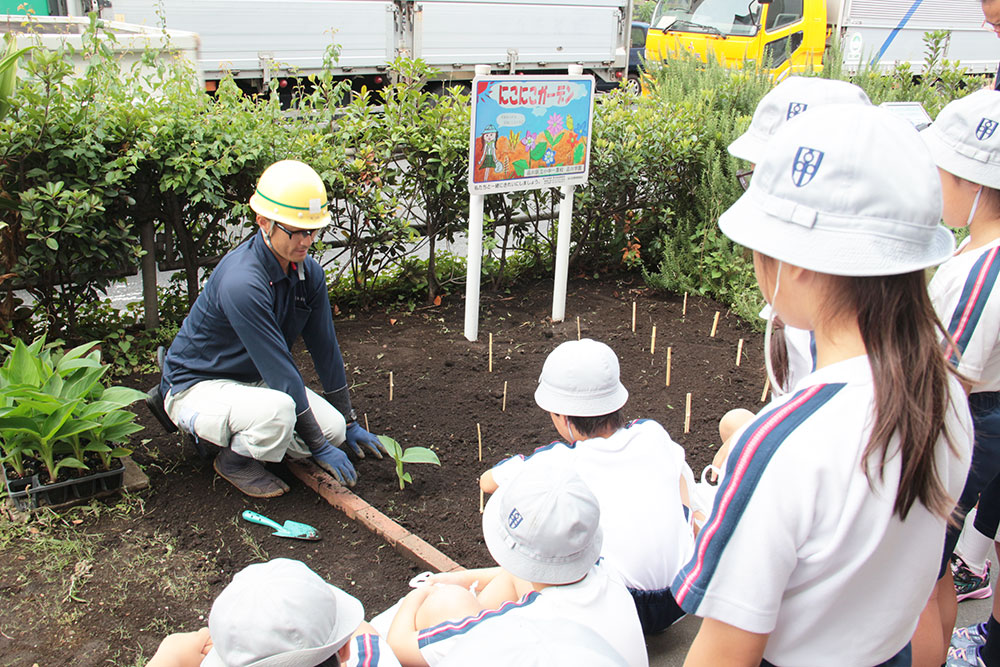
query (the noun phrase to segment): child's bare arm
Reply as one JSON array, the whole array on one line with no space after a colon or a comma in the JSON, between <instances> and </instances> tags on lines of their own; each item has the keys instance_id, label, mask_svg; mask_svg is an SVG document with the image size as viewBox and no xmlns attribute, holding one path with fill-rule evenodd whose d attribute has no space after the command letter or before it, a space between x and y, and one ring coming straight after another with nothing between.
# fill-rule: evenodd
<instances>
[{"instance_id":1,"label":"child's bare arm","mask_svg":"<svg viewBox=\"0 0 1000 667\"><path fill-rule=\"evenodd\" d=\"M492 470L488 470L480 476L480 487L483 492L492 494L498 489L498 485L494 479Z\"/></svg>"},{"instance_id":2,"label":"child's bare arm","mask_svg":"<svg viewBox=\"0 0 1000 667\"><path fill-rule=\"evenodd\" d=\"M403 667L429 667L420 653L417 641L418 629L416 619L418 610L433 589L430 585L412 590L403 600L394 618L387 635L386 639L395 655Z\"/></svg>"}]
</instances>

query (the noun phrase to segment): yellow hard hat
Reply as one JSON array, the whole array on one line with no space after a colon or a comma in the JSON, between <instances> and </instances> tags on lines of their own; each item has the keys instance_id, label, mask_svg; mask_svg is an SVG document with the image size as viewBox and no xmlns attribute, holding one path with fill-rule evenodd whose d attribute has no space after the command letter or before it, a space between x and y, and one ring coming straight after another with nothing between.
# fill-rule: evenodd
<instances>
[{"instance_id":1,"label":"yellow hard hat","mask_svg":"<svg viewBox=\"0 0 1000 667\"><path fill-rule=\"evenodd\" d=\"M303 229L318 229L330 223L325 186L321 178L310 166L296 160L284 160L275 163L268 167L261 176L249 203L252 210L265 218Z\"/></svg>"}]
</instances>

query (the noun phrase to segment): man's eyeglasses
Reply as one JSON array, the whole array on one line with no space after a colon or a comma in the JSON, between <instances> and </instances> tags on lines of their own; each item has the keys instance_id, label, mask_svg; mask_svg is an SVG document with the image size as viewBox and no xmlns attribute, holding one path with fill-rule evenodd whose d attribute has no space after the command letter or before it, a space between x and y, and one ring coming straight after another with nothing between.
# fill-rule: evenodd
<instances>
[{"instance_id":1,"label":"man's eyeglasses","mask_svg":"<svg viewBox=\"0 0 1000 667\"><path fill-rule=\"evenodd\" d=\"M308 239L312 240L320 230L318 229L306 229L293 231L288 229L276 221L272 221L273 225L288 235L289 239Z\"/></svg>"},{"instance_id":2,"label":"man's eyeglasses","mask_svg":"<svg viewBox=\"0 0 1000 667\"><path fill-rule=\"evenodd\" d=\"M750 169L742 170L737 172L736 176L743 190L745 191L748 189L752 175L754 170L752 168Z\"/></svg>"}]
</instances>

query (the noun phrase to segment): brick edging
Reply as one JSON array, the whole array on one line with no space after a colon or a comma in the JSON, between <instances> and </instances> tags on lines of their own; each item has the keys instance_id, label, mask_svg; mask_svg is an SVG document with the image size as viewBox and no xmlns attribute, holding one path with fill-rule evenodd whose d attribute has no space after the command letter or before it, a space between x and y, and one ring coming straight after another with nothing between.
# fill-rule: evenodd
<instances>
[{"instance_id":1,"label":"brick edging","mask_svg":"<svg viewBox=\"0 0 1000 667\"><path fill-rule=\"evenodd\" d=\"M287 466L299 479L333 506L346 514L348 518L358 521L373 533L380 536L401 554L428 569L438 572L447 572L465 569L463 567L428 543L404 528L343 486L308 459L285 462Z\"/></svg>"}]
</instances>

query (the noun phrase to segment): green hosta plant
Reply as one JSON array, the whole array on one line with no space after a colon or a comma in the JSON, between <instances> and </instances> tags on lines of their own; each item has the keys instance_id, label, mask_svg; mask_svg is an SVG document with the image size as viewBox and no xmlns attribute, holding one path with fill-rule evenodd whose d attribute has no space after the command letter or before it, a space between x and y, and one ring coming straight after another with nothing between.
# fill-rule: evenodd
<instances>
[{"instance_id":1,"label":"green hosta plant","mask_svg":"<svg viewBox=\"0 0 1000 667\"><path fill-rule=\"evenodd\" d=\"M420 447L409 447L404 450L398 442L387 436L380 435L378 438L390 456L395 461L396 473L399 483L400 489L404 488L406 483L412 483L412 476L403 470L403 463L427 463L441 466L437 454L428 448Z\"/></svg>"},{"instance_id":2,"label":"green hosta plant","mask_svg":"<svg viewBox=\"0 0 1000 667\"><path fill-rule=\"evenodd\" d=\"M109 470L113 458L128 455L130 450L111 445L125 441L129 435L141 429L134 421L134 415L123 408L144 396L143 392L123 387L105 387L101 381L108 368L100 363L100 353L93 341L64 352L43 337L28 345L18 339L13 346L3 346L9 354L0 367L0 446L4 458L18 475L23 475L25 457L35 457L45 467L51 482L56 482L63 468L88 469L84 456L91 451L100 458L104 467Z\"/></svg>"}]
</instances>

